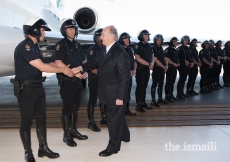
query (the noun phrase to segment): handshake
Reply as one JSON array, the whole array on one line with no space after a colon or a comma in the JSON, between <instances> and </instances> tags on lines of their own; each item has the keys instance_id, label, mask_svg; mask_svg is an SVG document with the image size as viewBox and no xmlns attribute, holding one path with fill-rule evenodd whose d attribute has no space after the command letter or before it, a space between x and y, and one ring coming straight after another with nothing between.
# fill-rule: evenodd
<instances>
[{"instance_id":1,"label":"handshake","mask_svg":"<svg viewBox=\"0 0 230 162\"><path fill-rule=\"evenodd\" d=\"M69 66L66 66L64 69L63 73L69 77L73 77L74 76L80 79L86 79L87 75L87 73L86 72L82 74L81 72L83 71L81 66L74 68L70 69Z\"/></svg>"}]
</instances>

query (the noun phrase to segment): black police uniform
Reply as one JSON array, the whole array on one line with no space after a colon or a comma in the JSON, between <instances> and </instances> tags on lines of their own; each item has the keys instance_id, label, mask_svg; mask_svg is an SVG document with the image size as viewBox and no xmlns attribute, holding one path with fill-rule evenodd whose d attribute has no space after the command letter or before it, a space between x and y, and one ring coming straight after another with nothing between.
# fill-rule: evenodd
<instances>
[{"instance_id":1,"label":"black police uniform","mask_svg":"<svg viewBox=\"0 0 230 162\"><path fill-rule=\"evenodd\" d=\"M89 99L89 104L95 105L97 101L98 95L98 81L97 76L98 78L97 74L93 74L90 70L88 73L88 83L90 92ZM104 46L98 46L100 45L96 44L92 46L88 49L87 56L87 61L89 61L95 59L95 58L99 52L102 48Z\"/></svg>"},{"instance_id":2,"label":"black police uniform","mask_svg":"<svg viewBox=\"0 0 230 162\"><path fill-rule=\"evenodd\" d=\"M81 79L80 79L76 77L70 78L67 76L63 74L57 74L57 76L60 88L60 93L62 100L63 107L62 110L62 122L64 133L64 138L67 142L67 145L76 146L76 144L73 144L74 142L71 137L81 139L87 139L87 136L83 136L78 132L76 128L77 124L77 112L80 106L80 104L82 92L83 87ZM56 43L55 50L55 60L60 60L66 65L70 65L69 68L74 68L82 65L82 63L85 59L80 45L76 40L71 41L67 38L63 38L63 39ZM71 143L68 143L68 142L70 138Z\"/></svg>"},{"instance_id":3,"label":"black police uniform","mask_svg":"<svg viewBox=\"0 0 230 162\"><path fill-rule=\"evenodd\" d=\"M224 71L223 76L224 86L229 87L230 85L230 61L229 60L225 60L227 61L225 62L223 67ZM227 47L226 46L223 50L225 56L230 58L230 49Z\"/></svg>"},{"instance_id":4,"label":"black police uniform","mask_svg":"<svg viewBox=\"0 0 230 162\"><path fill-rule=\"evenodd\" d=\"M161 67L155 62L152 74L152 80L151 93L152 101L155 101L155 92L157 85L158 87L158 102L161 103L166 103L162 98L162 93L163 89L164 79L165 73L163 68ZM162 47L163 46L160 46L154 45L152 49L153 49L153 51L154 57L158 57L156 58L161 62L163 66L166 66L165 60L165 56L164 51Z\"/></svg>"},{"instance_id":5,"label":"black police uniform","mask_svg":"<svg viewBox=\"0 0 230 162\"><path fill-rule=\"evenodd\" d=\"M31 120L33 119L33 115L35 115L36 125L38 127L45 127L46 125L46 97L44 89L42 83L42 72L38 69L29 64L29 62L38 59L43 59L41 54L40 49L37 43L35 45L33 42L30 38L28 38L23 41L16 47L14 55L15 63L15 75L16 73L15 79L19 81L22 85L23 87L20 93L20 96L16 97L18 98L19 106L21 117L20 133L25 131L29 131L30 129Z\"/></svg>"},{"instance_id":6,"label":"black police uniform","mask_svg":"<svg viewBox=\"0 0 230 162\"><path fill-rule=\"evenodd\" d=\"M173 65L169 63L168 64L168 69L166 73L166 78L165 91L165 95L166 97L169 96L169 99L173 99L176 100L173 95L174 85L176 79L177 73L177 67L176 67ZM165 57L169 58L171 61L177 64L179 63L178 52L174 47L170 46L165 49Z\"/></svg>"},{"instance_id":7,"label":"black police uniform","mask_svg":"<svg viewBox=\"0 0 230 162\"><path fill-rule=\"evenodd\" d=\"M200 88L202 93L206 93L208 92L207 89L208 78L209 68L210 70L209 66L210 65L208 65L204 62L202 58L205 58L210 64L211 62L211 56L209 50L205 49L202 49L199 53L199 57L201 61L202 65L200 69L201 78L200 81Z\"/></svg>"},{"instance_id":8,"label":"black police uniform","mask_svg":"<svg viewBox=\"0 0 230 162\"><path fill-rule=\"evenodd\" d=\"M188 74L189 76L187 84L187 91L190 95L194 95L198 93L194 91L194 87L196 79L198 72L198 67L195 63L193 67L189 69L189 74ZM198 52L196 48L192 46L189 47L189 52L194 60L199 63L200 63Z\"/></svg>"},{"instance_id":9,"label":"black police uniform","mask_svg":"<svg viewBox=\"0 0 230 162\"><path fill-rule=\"evenodd\" d=\"M146 104L145 100L146 94L146 88L147 88L150 75L150 73L149 66L145 65L143 65L137 61L136 78L136 92L135 90L136 101L137 107L136 105L137 111L145 112L143 111L146 111L142 108L149 108ZM152 62L152 58L153 52L151 47L149 43L146 43L140 42L136 44L134 50L134 54L141 56L139 57L141 58L147 62L150 63Z\"/></svg>"},{"instance_id":10,"label":"black police uniform","mask_svg":"<svg viewBox=\"0 0 230 162\"><path fill-rule=\"evenodd\" d=\"M96 125L94 121L94 109L96 102L97 104L98 94L98 76L97 74L93 74L90 70L88 73L88 79L89 95L89 99L87 109L89 121L88 126L90 128L94 131L100 131L100 130ZM90 47L87 52L87 61L93 60L96 58L103 46L99 46L96 42L96 44ZM100 124L106 124L106 117L105 113L106 105L101 103L100 104L101 118L100 122L102 123Z\"/></svg>"},{"instance_id":11,"label":"black police uniform","mask_svg":"<svg viewBox=\"0 0 230 162\"><path fill-rule=\"evenodd\" d=\"M134 69L134 65L135 61L133 51L128 47L126 48L124 48L127 53L129 54L130 62L130 71L133 71ZM132 76L130 76L130 81L127 94L128 95L127 100L128 102L126 104L126 111L130 110L129 109L129 101L131 100L131 96L130 93L131 95L132 81Z\"/></svg>"},{"instance_id":12,"label":"black police uniform","mask_svg":"<svg viewBox=\"0 0 230 162\"><path fill-rule=\"evenodd\" d=\"M14 53L15 67L15 79L11 80L15 87L15 95L18 100L20 113L21 117L20 132L20 136L24 147L25 153L25 159L33 161L34 159L32 152L31 145L30 129L33 118L35 116L36 124L36 131L39 143L38 157L46 156L50 158L55 158L59 157L59 154L53 152L49 149L47 145L46 120L46 95L43 86L42 82L45 80L42 76L42 72L38 69L28 63L38 59L43 59L40 49L37 43L36 44L29 38L24 39L16 48Z\"/></svg>"},{"instance_id":13,"label":"black police uniform","mask_svg":"<svg viewBox=\"0 0 230 162\"><path fill-rule=\"evenodd\" d=\"M182 46L178 47L178 53L180 65L178 68L179 74L179 80L177 86L177 96L182 99L182 98L187 97L189 96L185 95L183 91L184 87L187 77L187 76L189 73L189 66L187 66L185 65L185 61L186 59L189 63L193 63L192 55L191 55L189 50L188 47L189 46L184 45L180 45Z\"/></svg>"},{"instance_id":14,"label":"black police uniform","mask_svg":"<svg viewBox=\"0 0 230 162\"><path fill-rule=\"evenodd\" d=\"M217 81L217 78L219 78L218 69L218 65L214 62L213 61L213 66L210 70L209 81L208 80L209 84L213 85L212 88L216 89L217 87L215 86ZM217 61L219 60L218 57L218 53L214 47L212 48L211 46L209 49L211 57Z\"/></svg>"},{"instance_id":15,"label":"black police uniform","mask_svg":"<svg viewBox=\"0 0 230 162\"><path fill-rule=\"evenodd\" d=\"M217 66L217 76L216 81L218 86L221 87L223 86L220 86L219 81L220 78L219 78L222 68L222 67L225 62L224 60L220 60L220 65ZM218 54L218 56L223 57L225 57L224 53L220 47L215 47L216 50Z\"/></svg>"}]
</instances>

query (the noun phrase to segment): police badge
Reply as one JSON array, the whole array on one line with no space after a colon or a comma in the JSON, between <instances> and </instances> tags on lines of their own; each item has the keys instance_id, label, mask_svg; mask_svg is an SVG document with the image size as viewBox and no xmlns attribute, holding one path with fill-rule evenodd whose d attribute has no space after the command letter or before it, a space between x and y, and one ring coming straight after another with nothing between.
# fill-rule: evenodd
<instances>
[{"instance_id":1,"label":"police badge","mask_svg":"<svg viewBox=\"0 0 230 162\"><path fill-rule=\"evenodd\" d=\"M31 49L29 45L27 44L26 43L25 47L27 51L30 51Z\"/></svg>"},{"instance_id":2,"label":"police badge","mask_svg":"<svg viewBox=\"0 0 230 162\"><path fill-rule=\"evenodd\" d=\"M90 55L93 55L93 50L91 50L90 53Z\"/></svg>"},{"instance_id":3,"label":"police badge","mask_svg":"<svg viewBox=\"0 0 230 162\"><path fill-rule=\"evenodd\" d=\"M58 44L56 47L56 51L58 51L60 49L60 45Z\"/></svg>"}]
</instances>

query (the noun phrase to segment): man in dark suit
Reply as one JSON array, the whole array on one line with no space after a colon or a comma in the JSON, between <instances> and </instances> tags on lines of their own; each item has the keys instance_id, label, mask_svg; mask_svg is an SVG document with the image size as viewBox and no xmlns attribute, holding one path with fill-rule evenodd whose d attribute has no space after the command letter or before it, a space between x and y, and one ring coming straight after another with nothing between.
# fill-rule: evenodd
<instances>
[{"instance_id":1,"label":"man in dark suit","mask_svg":"<svg viewBox=\"0 0 230 162\"><path fill-rule=\"evenodd\" d=\"M109 134L110 139L107 148L103 151L99 153L99 156L109 156L120 151L121 141L128 142L130 141L130 133L126 122L125 115L125 104L127 101L127 92L130 80L129 56L122 46L117 42L118 38L117 29L113 26L109 26L104 28L101 35L101 38L105 47L102 48L95 59L82 65L82 67L78 67L75 72L83 71L87 71L96 67L98 67L98 94L100 102L107 105L106 115L107 117L107 123Z\"/></svg>"}]
</instances>

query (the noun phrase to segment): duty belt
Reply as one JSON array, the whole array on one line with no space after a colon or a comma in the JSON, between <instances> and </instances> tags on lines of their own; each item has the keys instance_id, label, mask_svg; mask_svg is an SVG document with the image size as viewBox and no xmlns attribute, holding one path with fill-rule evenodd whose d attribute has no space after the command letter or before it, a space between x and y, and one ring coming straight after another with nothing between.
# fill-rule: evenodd
<instances>
[{"instance_id":1,"label":"duty belt","mask_svg":"<svg viewBox=\"0 0 230 162\"><path fill-rule=\"evenodd\" d=\"M21 83L24 85L28 85L37 84L42 84L40 83L45 82L46 78L47 77L42 77L42 79L38 80L33 80L35 79L29 80L25 80Z\"/></svg>"}]
</instances>

